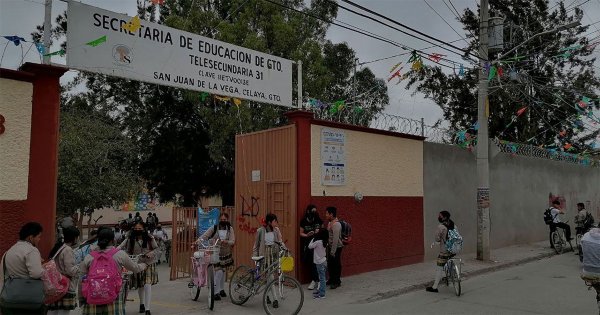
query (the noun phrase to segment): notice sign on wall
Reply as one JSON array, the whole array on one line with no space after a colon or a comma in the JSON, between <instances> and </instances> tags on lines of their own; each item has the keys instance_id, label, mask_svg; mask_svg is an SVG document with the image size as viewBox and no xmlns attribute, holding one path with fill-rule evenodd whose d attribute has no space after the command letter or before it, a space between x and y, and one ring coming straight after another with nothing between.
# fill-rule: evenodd
<instances>
[{"instance_id":1,"label":"notice sign on wall","mask_svg":"<svg viewBox=\"0 0 600 315\"><path fill-rule=\"evenodd\" d=\"M322 165L321 170L321 181L322 185L332 186L339 185L345 185L346 175L345 134L344 131L333 129L322 128L321 133L321 161Z\"/></svg>"},{"instance_id":2,"label":"notice sign on wall","mask_svg":"<svg viewBox=\"0 0 600 315\"><path fill-rule=\"evenodd\" d=\"M68 10L69 26L67 34L68 47L66 52L67 66L76 69L147 82L267 103L292 107L292 61L175 29L80 3L71 1Z\"/></svg>"}]
</instances>

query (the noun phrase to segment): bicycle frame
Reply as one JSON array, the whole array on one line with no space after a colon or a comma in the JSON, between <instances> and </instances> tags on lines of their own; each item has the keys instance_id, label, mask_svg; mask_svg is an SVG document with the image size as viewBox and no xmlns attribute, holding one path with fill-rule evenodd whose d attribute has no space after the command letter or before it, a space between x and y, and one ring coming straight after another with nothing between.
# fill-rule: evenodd
<instances>
[{"instance_id":1,"label":"bicycle frame","mask_svg":"<svg viewBox=\"0 0 600 315\"><path fill-rule=\"evenodd\" d=\"M255 266L253 269L253 275L254 275L251 288L249 288L252 295L256 295L262 293L262 290L269 280L269 275L277 273L278 274L277 279L281 282L283 278L284 274L281 270L280 259L284 255L290 251L282 245L278 253L278 259L274 262L268 266L264 267L264 270L261 271L261 265L264 259L259 261L255 261Z\"/></svg>"}]
</instances>

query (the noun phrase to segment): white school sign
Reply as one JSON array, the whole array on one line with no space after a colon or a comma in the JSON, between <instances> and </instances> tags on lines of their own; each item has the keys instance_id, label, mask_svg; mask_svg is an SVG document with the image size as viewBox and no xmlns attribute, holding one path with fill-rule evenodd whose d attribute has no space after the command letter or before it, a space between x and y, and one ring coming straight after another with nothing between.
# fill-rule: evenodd
<instances>
[{"instance_id":1,"label":"white school sign","mask_svg":"<svg viewBox=\"0 0 600 315\"><path fill-rule=\"evenodd\" d=\"M66 52L67 66L74 69L99 73L147 82L267 103L292 107L292 61L161 25L141 20L139 27L130 28L131 17L80 3L71 1L68 10L69 25L67 35L68 48ZM104 36L107 40L95 46L86 44Z\"/></svg>"}]
</instances>

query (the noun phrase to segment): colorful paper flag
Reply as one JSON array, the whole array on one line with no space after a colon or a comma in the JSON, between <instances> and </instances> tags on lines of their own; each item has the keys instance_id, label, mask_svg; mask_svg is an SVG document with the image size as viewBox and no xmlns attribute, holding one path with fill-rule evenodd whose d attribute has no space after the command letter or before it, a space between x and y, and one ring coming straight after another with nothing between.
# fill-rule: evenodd
<instances>
[{"instance_id":1,"label":"colorful paper flag","mask_svg":"<svg viewBox=\"0 0 600 315\"><path fill-rule=\"evenodd\" d=\"M217 100L225 102L230 101L231 98L230 97L226 97L216 95L214 96L216 100L217 98Z\"/></svg>"},{"instance_id":2,"label":"colorful paper flag","mask_svg":"<svg viewBox=\"0 0 600 315\"><path fill-rule=\"evenodd\" d=\"M95 47L105 42L106 42L107 38L106 36L103 36L95 40L91 41L87 43L85 44L89 46Z\"/></svg>"},{"instance_id":3,"label":"colorful paper flag","mask_svg":"<svg viewBox=\"0 0 600 315\"><path fill-rule=\"evenodd\" d=\"M392 75L387 81L389 82L394 78L398 76L400 76L401 70L404 68L402 67L399 69L393 74Z\"/></svg>"},{"instance_id":4,"label":"colorful paper flag","mask_svg":"<svg viewBox=\"0 0 600 315\"><path fill-rule=\"evenodd\" d=\"M517 111L517 116L519 116L523 114L527 109L527 107L524 107L520 109Z\"/></svg>"},{"instance_id":5,"label":"colorful paper flag","mask_svg":"<svg viewBox=\"0 0 600 315\"><path fill-rule=\"evenodd\" d=\"M443 55L436 53L429 55L429 59L437 63L438 62L443 58L441 57L445 57L447 55Z\"/></svg>"},{"instance_id":6,"label":"colorful paper flag","mask_svg":"<svg viewBox=\"0 0 600 315\"><path fill-rule=\"evenodd\" d=\"M489 69L488 76L488 81L492 80L495 76L497 72L497 68L494 66L493 66Z\"/></svg>"},{"instance_id":7,"label":"colorful paper flag","mask_svg":"<svg viewBox=\"0 0 600 315\"><path fill-rule=\"evenodd\" d=\"M12 42L15 46L19 46L21 42L25 42L26 40L23 38L15 35L13 36L2 36L6 39Z\"/></svg>"},{"instance_id":8,"label":"colorful paper flag","mask_svg":"<svg viewBox=\"0 0 600 315\"><path fill-rule=\"evenodd\" d=\"M200 99L203 103L206 99L210 94L206 92L202 92L200 95Z\"/></svg>"},{"instance_id":9,"label":"colorful paper flag","mask_svg":"<svg viewBox=\"0 0 600 315\"><path fill-rule=\"evenodd\" d=\"M123 29L127 30L131 33L134 33L138 31L141 27L141 21L139 17L137 16L135 16L127 23L122 26Z\"/></svg>"},{"instance_id":10,"label":"colorful paper flag","mask_svg":"<svg viewBox=\"0 0 600 315\"><path fill-rule=\"evenodd\" d=\"M41 43L35 43L37 49L40 54L43 55L45 54L45 48L43 44Z\"/></svg>"},{"instance_id":11,"label":"colorful paper flag","mask_svg":"<svg viewBox=\"0 0 600 315\"><path fill-rule=\"evenodd\" d=\"M61 57L65 55L66 53L62 48L61 50L54 52L43 55L46 56L53 56L57 55L61 56Z\"/></svg>"},{"instance_id":12,"label":"colorful paper flag","mask_svg":"<svg viewBox=\"0 0 600 315\"><path fill-rule=\"evenodd\" d=\"M233 103L238 107L240 106L242 102L241 100L237 98L233 98Z\"/></svg>"},{"instance_id":13,"label":"colorful paper flag","mask_svg":"<svg viewBox=\"0 0 600 315\"><path fill-rule=\"evenodd\" d=\"M390 71L389 72L391 73L403 63L401 62L398 63L392 67Z\"/></svg>"},{"instance_id":14,"label":"colorful paper flag","mask_svg":"<svg viewBox=\"0 0 600 315\"><path fill-rule=\"evenodd\" d=\"M568 150L572 148L572 144L568 143L564 145L564 149Z\"/></svg>"},{"instance_id":15,"label":"colorful paper flag","mask_svg":"<svg viewBox=\"0 0 600 315\"><path fill-rule=\"evenodd\" d=\"M414 61L412 66L412 70L417 71L418 71L422 68L422 64L423 65L421 60L420 59L415 61Z\"/></svg>"},{"instance_id":16,"label":"colorful paper flag","mask_svg":"<svg viewBox=\"0 0 600 315\"><path fill-rule=\"evenodd\" d=\"M164 4L164 1L166 0L152 0L150 1L154 4L160 5Z\"/></svg>"},{"instance_id":17,"label":"colorful paper flag","mask_svg":"<svg viewBox=\"0 0 600 315\"><path fill-rule=\"evenodd\" d=\"M463 64L460 64L459 72L459 76L464 76L465 74L465 72Z\"/></svg>"}]
</instances>

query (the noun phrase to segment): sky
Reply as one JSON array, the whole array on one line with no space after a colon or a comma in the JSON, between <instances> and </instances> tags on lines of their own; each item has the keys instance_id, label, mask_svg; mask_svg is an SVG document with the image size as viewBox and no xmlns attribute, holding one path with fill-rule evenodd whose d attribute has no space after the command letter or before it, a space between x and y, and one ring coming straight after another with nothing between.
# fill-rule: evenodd
<instances>
[{"instance_id":1,"label":"sky","mask_svg":"<svg viewBox=\"0 0 600 315\"><path fill-rule=\"evenodd\" d=\"M455 30L463 37L462 26L443 0L356 0L357 3L434 37L450 42L461 39ZM44 13L44 0L0 0L0 35L17 35L31 41L30 33L35 30L35 26L43 23ZM388 92L391 102L384 112L418 120L424 117L426 124L430 125L442 117L442 111L436 104L419 94L413 96L413 90L406 90L402 83L397 86L394 80L388 84ZM397 47L332 25L327 34L328 39L335 43L346 42L356 51L360 63L387 57L404 52ZM432 45L403 34L374 22L340 9L338 13L338 20L361 28L412 48L423 48ZM0 42L0 49L5 49L0 66L4 68L15 69L23 62L40 62L40 56L30 42L18 47L11 44L6 46L7 41L2 38ZM136 0L83 0L81 2L105 9L134 16L136 12ZM579 5L585 12L582 24L589 24L600 20L600 0L567 0L565 4ZM402 60L405 64L410 56L403 56L366 64L379 78L387 78L391 67ZM450 0L460 13L466 8L476 9L478 0ZM67 3L57 0L53 0L52 21L67 8ZM431 53L447 54L450 59L460 62L460 57L446 52L438 48L426 50ZM60 81L64 83L73 78L77 72L70 70ZM65 58L53 57L52 62L65 65ZM459 41L454 44L461 47L467 46L465 41ZM59 50L56 44L51 51ZM588 32L599 30L592 27Z\"/></svg>"}]
</instances>

